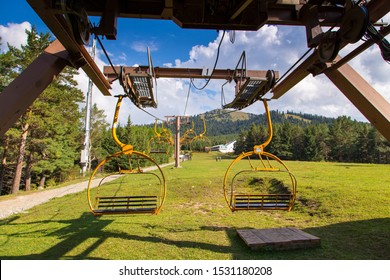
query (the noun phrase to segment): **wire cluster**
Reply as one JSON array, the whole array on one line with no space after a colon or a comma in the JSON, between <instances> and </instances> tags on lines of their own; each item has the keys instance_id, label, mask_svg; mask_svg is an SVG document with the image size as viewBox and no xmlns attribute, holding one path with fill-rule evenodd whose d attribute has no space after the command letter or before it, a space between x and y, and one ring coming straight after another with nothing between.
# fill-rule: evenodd
<instances>
[{"instance_id":1,"label":"wire cluster","mask_svg":"<svg viewBox=\"0 0 390 280\"><path fill-rule=\"evenodd\" d=\"M383 58L386 62L390 63L390 44L384 36L376 29L372 23L369 23L368 27L364 36L366 40L371 40L376 44L377 44L381 51L381 54Z\"/></svg>"}]
</instances>

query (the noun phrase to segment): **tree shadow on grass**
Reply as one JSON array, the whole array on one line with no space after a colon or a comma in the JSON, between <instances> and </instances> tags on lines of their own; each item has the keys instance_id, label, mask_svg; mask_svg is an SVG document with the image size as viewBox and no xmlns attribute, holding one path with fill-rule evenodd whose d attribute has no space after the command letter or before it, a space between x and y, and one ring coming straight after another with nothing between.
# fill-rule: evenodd
<instances>
[{"instance_id":1,"label":"tree shadow on grass","mask_svg":"<svg viewBox=\"0 0 390 280\"><path fill-rule=\"evenodd\" d=\"M40 253L17 256L0 256L1 259L37 259L41 260L64 259L102 259L97 251L99 246L106 242L108 238L152 243L158 246L162 244L179 248L198 249L226 255L235 260L282 259L286 260L291 259L341 259L390 259L390 241L389 237L390 218L377 219L339 223L321 227L301 229L307 232L321 238L321 248L286 250L281 251L273 250L264 250L252 251L237 234L235 227L202 226L176 231L159 226L155 226L155 230L162 232L170 230L172 234L189 231L198 232L205 231L209 234L224 232L228 238L230 244L224 245L213 244L209 242L180 240L152 235L143 236L127 232L109 231L105 228L116 220L113 219L101 219L93 217L90 213L83 213L79 218L67 220L50 220L33 222L29 224L59 223L68 225L55 231L47 231L46 236L61 239L57 244ZM78 254L69 256L69 252L89 239L88 245ZM11 237L34 235L40 230L15 233ZM14 218L9 223L18 220ZM145 224L144 229L150 226ZM100 257L90 257L94 255Z\"/></svg>"}]
</instances>

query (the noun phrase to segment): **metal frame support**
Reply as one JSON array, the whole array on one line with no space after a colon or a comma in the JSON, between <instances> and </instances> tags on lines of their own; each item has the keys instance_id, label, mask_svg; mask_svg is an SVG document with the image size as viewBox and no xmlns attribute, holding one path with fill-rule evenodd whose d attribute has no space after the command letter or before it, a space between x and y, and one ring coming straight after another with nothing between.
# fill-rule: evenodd
<instances>
[{"instance_id":1,"label":"metal frame support","mask_svg":"<svg viewBox=\"0 0 390 280\"><path fill-rule=\"evenodd\" d=\"M58 40L56 40L46 48L44 52L40 55L14 80L0 94L0 137L2 137L5 133L17 120L22 114L24 114L34 101L46 88L53 80L66 66L70 64L70 58L68 52Z\"/></svg>"},{"instance_id":2,"label":"metal frame support","mask_svg":"<svg viewBox=\"0 0 390 280\"><path fill-rule=\"evenodd\" d=\"M323 34L321 26L319 20L318 6L316 5L304 5L300 10L300 12L299 12L303 22L305 23L306 29L307 44L309 48L315 47L319 44Z\"/></svg>"},{"instance_id":3,"label":"metal frame support","mask_svg":"<svg viewBox=\"0 0 390 280\"><path fill-rule=\"evenodd\" d=\"M113 1L113 0L106 2L104 11L99 25L94 32L97 35L104 35L107 39L112 40L116 40L117 32L117 21L119 5L118 0Z\"/></svg>"},{"instance_id":4,"label":"metal frame support","mask_svg":"<svg viewBox=\"0 0 390 280\"><path fill-rule=\"evenodd\" d=\"M207 79L211 77L208 75L204 75L204 69L200 68L166 68L154 67L155 78L163 78L202 79ZM212 80L213 79L231 80L236 79L239 71L228 69L215 69L212 76ZM110 84L115 80L117 80L117 73L121 70L119 66L114 66L115 70L110 66L103 66L103 73L107 79ZM149 72L149 66L140 66L136 67L124 66L123 69L125 73L130 75L145 74ZM246 70L247 77L249 77L267 80L267 70ZM276 78L279 78L279 71L274 71Z\"/></svg>"},{"instance_id":5,"label":"metal frame support","mask_svg":"<svg viewBox=\"0 0 390 280\"><path fill-rule=\"evenodd\" d=\"M336 69L332 69L331 71L325 71L325 75L331 80L356 107L378 130L382 135L390 141L390 103L382 96L348 64L345 64Z\"/></svg>"}]
</instances>

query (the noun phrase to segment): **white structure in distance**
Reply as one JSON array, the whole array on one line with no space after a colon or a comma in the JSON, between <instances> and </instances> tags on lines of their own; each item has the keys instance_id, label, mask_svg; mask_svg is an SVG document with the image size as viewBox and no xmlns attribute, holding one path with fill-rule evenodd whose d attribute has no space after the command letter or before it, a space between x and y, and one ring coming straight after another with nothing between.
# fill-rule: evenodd
<instances>
[{"instance_id":1,"label":"white structure in distance","mask_svg":"<svg viewBox=\"0 0 390 280\"><path fill-rule=\"evenodd\" d=\"M223 144L212 146L211 151L218 151L222 153L233 153L234 151L234 144L236 143L236 139L235 141L230 142L226 144Z\"/></svg>"}]
</instances>

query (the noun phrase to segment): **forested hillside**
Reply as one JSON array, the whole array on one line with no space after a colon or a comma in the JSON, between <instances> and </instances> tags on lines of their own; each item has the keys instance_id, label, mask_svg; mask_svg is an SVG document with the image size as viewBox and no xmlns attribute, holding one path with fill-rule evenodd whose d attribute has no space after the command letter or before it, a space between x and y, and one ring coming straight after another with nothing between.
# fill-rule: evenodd
<instances>
[{"instance_id":1,"label":"forested hillside","mask_svg":"<svg viewBox=\"0 0 390 280\"><path fill-rule=\"evenodd\" d=\"M390 143L370 124L353 120L349 117L343 116L336 118L330 118L314 115L290 112L270 111L273 127L273 140L266 150L284 159L314 161L330 161L376 163L390 163ZM215 110L202 115L194 116L195 131L200 131L203 127L202 117L206 119L207 127L207 134L214 144L223 144L232 140L236 140L235 154L252 150L254 145L261 144L268 136L267 122L265 114L257 115L238 112L229 113L222 110Z\"/></svg>"},{"instance_id":2,"label":"forested hillside","mask_svg":"<svg viewBox=\"0 0 390 280\"><path fill-rule=\"evenodd\" d=\"M202 118L205 118L207 125L207 134L210 136L215 136L233 134L237 134L241 132L246 131L254 124L266 124L266 118L265 114L258 115L236 111L232 112L227 110L218 109L199 115L193 116L193 120L197 131L202 130L203 126ZM288 122L292 124L296 124L302 126L306 126L312 124L331 124L335 119L321 116L289 112L286 113L278 111L271 111L271 116L273 124L278 124Z\"/></svg>"}]
</instances>

